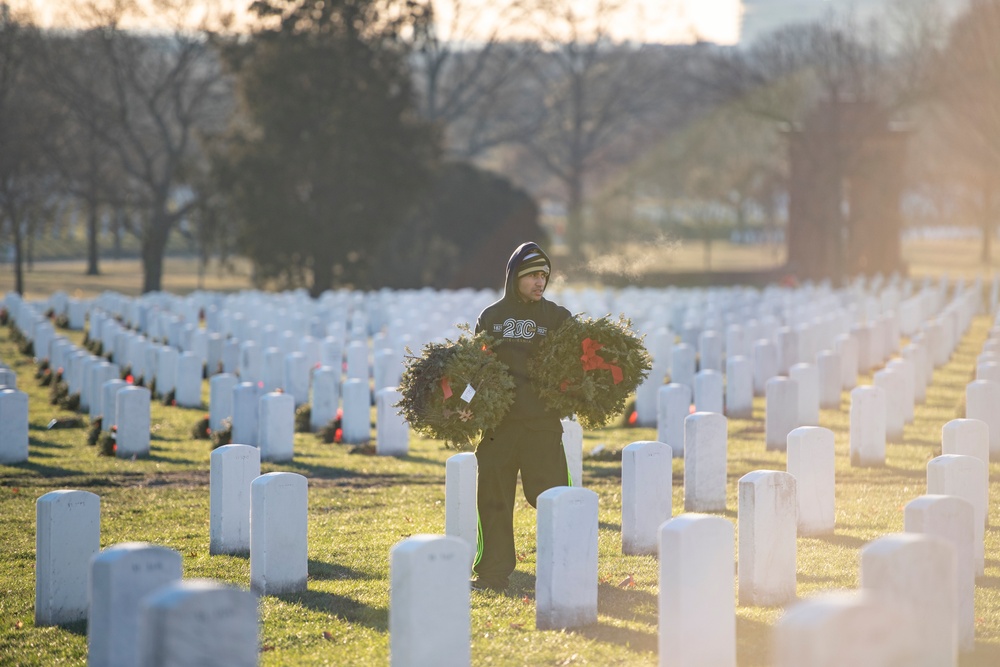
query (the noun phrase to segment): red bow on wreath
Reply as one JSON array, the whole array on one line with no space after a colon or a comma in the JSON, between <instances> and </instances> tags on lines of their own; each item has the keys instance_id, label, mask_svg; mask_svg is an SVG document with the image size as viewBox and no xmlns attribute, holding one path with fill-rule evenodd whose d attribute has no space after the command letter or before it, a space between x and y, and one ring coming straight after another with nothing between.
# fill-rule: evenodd
<instances>
[{"instance_id":1,"label":"red bow on wreath","mask_svg":"<svg viewBox=\"0 0 1000 667\"><path fill-rule=\"evenodd\" d=\"M584 371L599 369L610 369L614 384L617 384L624 380L622 369L618 366L610 364L596 353L604 345L587 337L582 341L583 356L582 354L581 359Z\"/></svg>"}]
</instances>

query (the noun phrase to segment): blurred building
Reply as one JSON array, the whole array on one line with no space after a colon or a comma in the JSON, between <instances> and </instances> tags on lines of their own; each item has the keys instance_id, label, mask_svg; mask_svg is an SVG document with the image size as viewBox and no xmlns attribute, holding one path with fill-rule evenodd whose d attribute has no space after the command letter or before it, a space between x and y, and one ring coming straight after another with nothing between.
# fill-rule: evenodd
<instances>
[{"instance_id":1,"label":"blurred building","mask_svg":"<svg viewBox=\"0 0 1000 667\"><path fill-rule=\"evenodd\" d=\"M740 40L741 44L747 44L780 27L796 23L809 22L822 19L831 11L839 13L854 12L857 17L862 18L874 16L883 12L893 0L742 0L744 9ZM941 4L946 14L953 15L968 4L968 0L942 0Z\"/></svg>"},{"instance_id":2,"label":"blurred building","mask_svg":"<svg viewBox=\"0 0 1000 667\"><path fill-rule=\"evenodd\" d=\"M901 251L903 179L906 147L910 132L894 123L888 110L870 101L848 100L825 100L818 104L802 125L788 131L790 166L788 228L788 271L801 278L817 280L828 279L838 280L858 274L874 275L905 271Z\"/></svg>"}]
</instances>

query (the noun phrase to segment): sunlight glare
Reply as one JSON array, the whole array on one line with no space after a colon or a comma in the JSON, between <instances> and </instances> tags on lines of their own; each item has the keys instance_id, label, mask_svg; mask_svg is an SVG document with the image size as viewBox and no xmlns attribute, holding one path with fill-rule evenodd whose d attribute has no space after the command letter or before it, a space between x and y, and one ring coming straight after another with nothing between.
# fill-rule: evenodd
<instances>
[{"instance_id":1,"label":"sunlight glare","mask_svg":"<svg viewBox=\"0 0 1000 667\"><path fill-rule=\"evenodd\" d=\"M609 31L614 39L642 42L675 43L692 43L699 40L731 45L739 41L743 9L742 0L622 0L621 7L610 24ZM506 3L495 0L435 0L435 9L439 18L438 31L442 38L454 37L460 41L472 41L488 39L491 33L499 29L501 38L516 38L528 36L531 31L525 28L513 29L500 8ZM47 27L65 27L78 21L74 9L86 4L72 0L5 0L13 9L30 9L40 25ZM206 7L211 6L224 12L233 11L237 17L236 25L243 24L249 0L213 0L209 2L191 2L188 6L194 10L187 17L191 25L206 17ZM153 14L143 19L126 22L127 27L165 27L167 22L161 20L159 26ZM601 0L571 0L574 11L584 15L598 4ZM155 4L154 0L139 0L138 4L149 8ZM462 8L456 24L454 20L456 5ZM109 0L97 0L95 4L108 4ZM183 2L166 3L183 7Z\"/></svg>"}]
</instances>

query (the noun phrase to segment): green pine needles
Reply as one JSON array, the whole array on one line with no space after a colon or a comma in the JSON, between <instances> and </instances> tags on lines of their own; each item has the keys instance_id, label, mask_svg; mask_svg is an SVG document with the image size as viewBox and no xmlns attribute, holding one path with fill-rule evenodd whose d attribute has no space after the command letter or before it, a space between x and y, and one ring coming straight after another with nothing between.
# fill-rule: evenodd
<instances>
[{"instance_id":1,"label":"green pine needles","mask_svg":"<svg viewBox=\"0 0 1000 667\"><path fill-rule=\"evenodd\" d=\"M448 340L444 343L429 343L423 348L421 356L413 356L409 349L405 368L398 388L403 397L395 406L414 430L430 437L443 440L448 448L468 450L472 448L483 432L497 426L509 409L514 399L514 383L506 365L492 353L497 342L485 333L473 334L464 326L465 333L455 341ZM475 392L467 402L462 396L468 391L470 386Z\"/></svg>"},{"instance_id":2,"label":"green pine needles","mask_svg":"<svg viewBox=\"0 0 1000 667\"><path fill-rule=\"evenodd\" d=\"M546 406L564 416L575 414L578 421L587 429L601 428L624 410L627 400L651 370L651 360L641 338L631 331L631 321L621 315L616 322L608 316L598 319L571 317L542 342L537 353L529 363L529 374Z\"/></svg>"}]
</instances>

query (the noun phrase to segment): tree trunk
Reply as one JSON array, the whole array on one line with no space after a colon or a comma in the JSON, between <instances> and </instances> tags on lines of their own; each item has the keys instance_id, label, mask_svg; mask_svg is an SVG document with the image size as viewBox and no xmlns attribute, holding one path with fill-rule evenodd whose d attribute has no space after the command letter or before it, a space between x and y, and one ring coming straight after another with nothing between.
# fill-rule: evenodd
<instances>
[{"instance_id":1,"label":"tree trunk","mask_svg":"<svg viewBox=\"0 0 1000 667\"><path fill-rule=\"evenodd\" d=\"M984 265L988 265L991 259L992 251L993 222L992 215L992 186L988 183L984 185L982 195L982 234L981 261Z\"/></svg>"},{"instance_id":2,"label":"tree trunk","mask_svg":"<svg viewBox=\"0 0 1000 667\"><path fill-rule=\"evenodd\" d=\"M26 244L26 268L27 272L33 272L34 256L34 242L35 238L34 229L34 225L29 225L27 230Z\"/></svg>"},{"instance_id":3,"label":"tree trunk","mask_svg":"<svg viewBox=\"0 0 1000 667\"><path fill-rule=\"evenodd\" d=\"M568 199L567 220L566 239L571 258L571 263L582 262L581 250L583 243L583 210L582 179L579 174L573 174L567 183L568 191Z\"/></svg>"},{"instance_id":4,"label":"tree trunk","mask_svg":"<svg viewBox=\"0 0 1000 667\"><path fill-rule=\"evenodd\" d=\"M197 290L204 290L204 280L207 268L208 260L207 254L203 253L199 253L197 268Z\"/></svg>"},{"instance_id":5,"label":"tree trunk","mask_svg":"<svg viewBox=\"0 0 1000 667\"><path fill-rule=\"evenodd\" d=\"M15 254L14 261L15 285L15 291L20 295L24 296L23 255L23 229L19 216L13 215L11 220L13 233Z\"/></svg>"},{"instance_id":6,"label":"tree trunk","mask_svg":"<svg viewBox=\"0 0 1000 667\"><path fill-rule=\"evenodd\" d=\"M147 226L141 241L143 269L143 284L142 293L162 290L163 263L169 230L169 224L165 221L160 219Z\"/></svg>"},{"instance_id":7,"label":"tree trunk","mask_svg":"<svg viewBox=\"0 0 1000 667\"><path fill-rule=\"evenodd\" d=\"M113 234L113 256L115 260L120 260L122 255L122 235L124 231L124 214L121 209L117 209L114 213L112 230Z\"/></svg>"},{"instance_id":8,"label":"tree trunk","mask_svg":"<svg viewBox=\"0 0 1000 667\"><path fill-rule=\"evenodd\" d=\"M332 288L333 274L333 257L328 253L314 254L312 261L312 283L310 287L310 295L314 298L318 298L323 292Z\"/></svg>"},{"instance_id":9,"label":"tree trunk","mask_svg":"<svg viewBox=\"0 0 1000 667\"><path fill-rule=\"evenodd\" d=\"M98 254L99 218L99 213L97 205L95 201L88 201L88 208L87 235L87 267L85 275L99 275Z\"/></svg>"}]
</instances>

